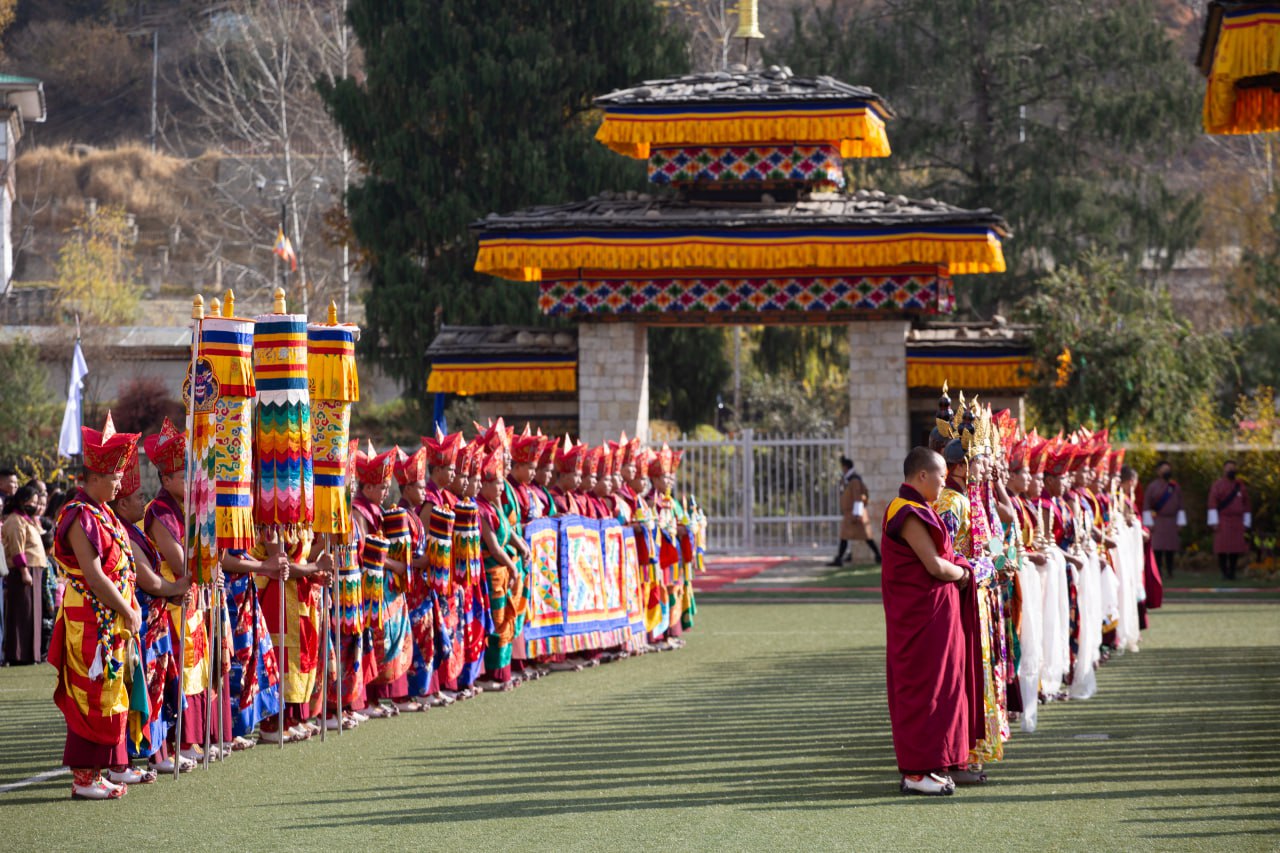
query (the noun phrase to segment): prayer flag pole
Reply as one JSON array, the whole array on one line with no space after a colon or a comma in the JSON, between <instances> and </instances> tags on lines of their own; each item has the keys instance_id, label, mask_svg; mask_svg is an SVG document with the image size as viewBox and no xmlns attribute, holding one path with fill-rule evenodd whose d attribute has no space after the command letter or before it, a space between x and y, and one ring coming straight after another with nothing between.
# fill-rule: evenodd
<instances>
[{"instance_id":1,"label":"prayer flag pole","mask_svg":"<svg viewBox=\"0 0 1280 853\"><path fill-rule=\"evenodd\" d=\"M184 571L189 575L192 571L190 549L188 545L190 531L189 508L192 472L192 443L190 439L194 424L195 398L195 378L199 347L200 325L204 315L203 297L198 294L192 300L192 341L191 358L186 405L186 427L188 437L184 473L184 504L183 511L184 533L183 539L184 551ZM175 731L174 780L178 779L181 771L182 757L181 753L183 713L186 699L184 690L186 629L187 625L187 596L189 592L182 597L180 605L178 656L177 710Z\"/></svg>"}]
</instances>

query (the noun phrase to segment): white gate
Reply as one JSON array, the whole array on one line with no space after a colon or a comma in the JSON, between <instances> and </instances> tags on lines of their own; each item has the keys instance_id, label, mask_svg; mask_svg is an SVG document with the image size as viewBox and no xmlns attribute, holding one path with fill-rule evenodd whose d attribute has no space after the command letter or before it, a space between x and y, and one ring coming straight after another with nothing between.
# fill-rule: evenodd
<instances>
[{"instance_id":1,"label":"white gate","mask_svg":"<svg viewBox=\"0 0 1280 853\"><path fill-rule=\"evenodd\" d=\"M840 522L839 500L840 456L849 445L847 437L799 437L771 436L746 429L736 436L717 441L692 440L685 437L668 442L672 448L685 452L678 473L677 493L694 496L708 517L708 552L772 552L835 548Z\"/></svg>"}]
</instances>

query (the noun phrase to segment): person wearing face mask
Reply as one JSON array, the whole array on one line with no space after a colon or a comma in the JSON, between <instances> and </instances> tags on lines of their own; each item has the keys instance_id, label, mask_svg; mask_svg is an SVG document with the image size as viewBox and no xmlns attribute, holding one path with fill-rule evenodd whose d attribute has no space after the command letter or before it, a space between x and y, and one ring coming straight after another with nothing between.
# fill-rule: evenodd
<instances>
[{"instance_id":1,"label":"person wearing face mask","mask_svg":"<svg viewBox=\"0 0 1280 853\"><path fill-rule=\"evenodd\" d=\"M1248 551L1247 535L1252 523L1250 499L1245 485L1238 477L1237 466L1234 460L1224 462L1223 475L1212 485L1207 498L1207 523L1214 532L1214 550L1223 579L1235 580L1240 556Z\"/></svg>"},{"instance_id":2,"label":"person wearing face mask","mask_svg":"<svg viewBox=\"0 0 1280 853\"><path fill-rule=\"evenodd\" d=\"M1161 460L1156 467L1156 479L1151 482L1144 493L1143 522L1151 531L1151 543L1157 564L1163 577L1173 577L1175 556L1181 549L1179 529L1187 524L1184 510L1181 487L1173 478L1172 465L1166 460Z\"/></svg>"}]
</instances>

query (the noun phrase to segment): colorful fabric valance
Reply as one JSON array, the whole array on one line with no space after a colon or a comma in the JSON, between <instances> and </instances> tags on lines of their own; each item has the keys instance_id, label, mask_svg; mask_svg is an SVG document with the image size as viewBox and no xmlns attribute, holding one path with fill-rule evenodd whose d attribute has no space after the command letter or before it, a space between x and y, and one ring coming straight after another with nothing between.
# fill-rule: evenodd
<instances>
[{"instance_id":1,"label":"colorful fabric valance","mask_svg":"<svg viewBox=\"0 0 1280 853\"><path fill-rule=\"evenodd\" d=\"M1213 134L1259 133L1280 130L1280 95L1274 75L1280 75L1280 4L1219 4L1222 10L1207 69L1208 81L1203 108L1203 122L1206 132Z\"/></svg>"},{"instance_id":2,"label":"colorful fabric valance","mask_svg":"<svg viewBox=\"0 0 1280 853\"><path fill-rule=\"evenodd\" d=\"M952 388L963 388L966 392L999 389L1019 390L1031 387L1034 383L1034 360L1026 350L1005 348L984 350L970 347L938 348L907 347L907 384L909 388L939 388L946 382Z\"/></svg>"},{"instance_id":3,"label":"colorful fabric valance","mask_svg":"<svg viewBox=\"0 0 1280 853\"><path fill-rule=\"evenodd\" d=\"M670 104L613 106L607 108L596 139L617 153L637 159L648 159L652 146L746 145L763 143L830 144L845 158L886 157L891 154L882 113L874 103L853 100L845 102L822 101L811 103L767 103L674 105Z\"/></svg>"},{"instance_id":4,"label":"colorful fabric valance","mask_svg":"<svg viewBox=\"0 0 1280 853\"><path fill-rule=\"evenodd\" d=\"M663 271L696 269L717 271L799 269L818 275L830 271L920 264L945 265L950 275L1005 271L1000 237L986 225L934 226L907 224L900 227L869 228L839 227L785 230L719 231L708 229L671 230L662 232L613 230L548 231L513 234L490 232L481 236L475 271L518 281L541 281L545 270L645 270L659 276Z\"/></svg>"},{"instance_id":5,"label":"colorful fabric valance","mask_svg":"<svg viewBox=\"0 0 1280 853\"><path fill-rule=\"evenodd\" d=\"M540 282L539 306L543 313L554 315L579 314L616 315L670 313L738 313L907 311L924 314L950 313L954 306L953 284L944 271L936 267L903 267L863 270L843 276L813 276L794 271L745 271L741 277L707 275L691 272L658 278L634 272L607 278L592 271L584 271L583 277L555 278Z\"/></svg>"},{"instance_id":6,"label":"colorful fabric valance","mask_svg":"<svg viewBox=\"0 0 1280 853\"><path fill-rule=\"evenodd\" d=\"M462 396L503 393L572 393L577 391L577 360L575 355L539 354L526 356L514 355L484 355L439 357L433 362L427 385L428 393L452 393Z\"/></svg>"},{"instance_id":7,"label":"colorful fabric valance","mask_svg":"<svg viewBox=\"0 0 1280 853\"><path fill-rule=\"evenodd\" d=\"M648 160L649 182L660 185L697 183L704 184L780 183L813 185L828 184L843 188L845 183L841 157L834 147L827 145L774 145L706 147L698 146L654 147Z\"/></svg>"}]
</instances>

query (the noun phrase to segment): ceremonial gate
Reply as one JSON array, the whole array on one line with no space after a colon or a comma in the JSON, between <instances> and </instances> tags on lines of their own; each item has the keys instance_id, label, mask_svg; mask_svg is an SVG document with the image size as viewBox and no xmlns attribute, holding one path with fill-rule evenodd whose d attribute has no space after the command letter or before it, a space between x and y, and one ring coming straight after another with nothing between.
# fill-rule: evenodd
<instances>
[{"instance_id":1,"label":"ceremonial gate","mask_svg":"<svg viewBox=\"0 0 1280 853\"><path fill-rule=\"evenodd\" d=\"M733 437L711 441L684 438L668 441L672 448L685 452L680 469L681 489L698 501L708 518L707 548L716 553L785 551L789 553L809 548L831 549L838 540L840 520L839 498L840 456L850 445L847 433L826 437L811 437L768 435L745 429Z\"/></svg>"}]
</instances>

